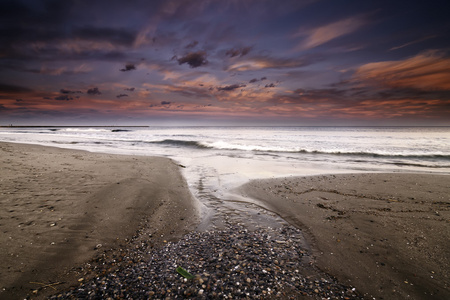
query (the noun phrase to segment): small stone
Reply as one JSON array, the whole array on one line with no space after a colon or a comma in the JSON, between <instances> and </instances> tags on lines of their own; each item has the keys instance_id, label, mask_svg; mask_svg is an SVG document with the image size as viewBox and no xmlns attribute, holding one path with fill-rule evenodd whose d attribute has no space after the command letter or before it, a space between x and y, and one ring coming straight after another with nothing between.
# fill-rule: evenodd
<instances>
[{"instance_id":1,"label":"small stone","mask_svg":"<svg viewBox=\"0 0 450 300\"><path fill-rule=\"evenodd\" d=\"M203 288L202 290L201 288L198 293L200 295L202 295L204 292Z\"/></svg>"}]
</instances>

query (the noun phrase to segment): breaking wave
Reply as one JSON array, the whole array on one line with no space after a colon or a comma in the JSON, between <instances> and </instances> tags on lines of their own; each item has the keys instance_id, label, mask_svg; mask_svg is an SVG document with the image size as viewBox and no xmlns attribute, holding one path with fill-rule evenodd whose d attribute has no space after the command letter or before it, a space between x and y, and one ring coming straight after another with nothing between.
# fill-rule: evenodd
<instances>
[{"instance_id":1,"label":"breaking wave","mask_svg":"<svg viewBox=\"0 0 450 300\"><path fill-rule=\"evenodd\" d=\"M218 141L219 142L206 142L191 140L166 139L158 141L152 141L147 143L179 147L186 147L199 149L222 150L227 150L231 151L235 150L242 151L258 152L281 153L298 153L307 154L347 156L380 158L419 159L427 159L434 160L432 159L446 160L450 161L450 155L434 154L397 154L364 152L344 151L334 151L330 150L326 151L320 150L292 149L277 147L261 146L251 145L235 144Z\"/></svg>"}]
</instances>

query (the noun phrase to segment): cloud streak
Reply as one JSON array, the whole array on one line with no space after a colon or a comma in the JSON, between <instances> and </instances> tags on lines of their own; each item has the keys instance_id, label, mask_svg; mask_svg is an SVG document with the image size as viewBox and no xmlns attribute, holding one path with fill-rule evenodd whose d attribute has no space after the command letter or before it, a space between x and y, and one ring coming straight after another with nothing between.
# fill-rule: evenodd
<instances>
[{"instance_id":1,"label":"cloud streak","mask_svg":"<svg viewBox=\"0 0 450 300\"><path fill-rule=\"evenodd\" d=\"M246 85L244 84L232 84L234 85L230 85L221 87L217 87L217 90L220 91L233 91L237 89L246 87Z\"/></svg>"},{"instance_id":2,"label":"cloud streak","mask_svg":"<svg viewBox=\"0 0 450 300\"><path fill-rule=\"evenodd\" d=\"M387 61L365 64L358 68L355 73L354 78L368 84L379 84L385 86L391 87L410 88L426 90L450 90L450 58L446 57L441 53L434 51L429 51L403 60L393 61Z\"/></svg>"},{"instance_id":3,"label":"cloud streak","mask_svg":"<svg viewBox=\"0 0 450 300\"><path fill-rule=\"evenodd\" d=\"M361 17L357 16L344 19L328 24L311 29L306 31L302 29L294 35L294 37L303 36L307 36L299 45L298 49L309 49L314 48L320 46L340 37L347 35L356 31L365 24Z\"/></svg>"}]
</instances>

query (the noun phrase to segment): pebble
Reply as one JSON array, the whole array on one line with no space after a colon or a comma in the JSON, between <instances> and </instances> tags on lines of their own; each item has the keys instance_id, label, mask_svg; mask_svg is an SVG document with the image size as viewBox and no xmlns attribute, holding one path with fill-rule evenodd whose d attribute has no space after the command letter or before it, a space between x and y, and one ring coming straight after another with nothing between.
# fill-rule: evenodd
<instances>
[{"instance_id":1,"label":"pebble","mask_svg":"<svg viewBox=\"0 0 450 300\"><path fill-rule=\"evenodd\" d=\"M191 232L176 242L166 241L161 248L151 248L151 242L140 241L138 248L132 247L128 252L116 253L117 258L106 260L89 271L95 273L92 279L84 280L77 286L53 296L49 299L183 299L187 298L204 299L234 299L238 298L255 299L269 298L288 299L295 299L305 296L324 299L363 299L353 287L341 285L333 278L315 268L307 251L300 246L303 238L300 230L287 225L279 229L263 228L251 231L239 225L229 224L227 229L202 232ZM184 278L175 270L179 266L194 276L193 280ZM121 255L123 262L118 262ZM114 268L107 264L114 264Z\"/></svg>"}]
</instances>

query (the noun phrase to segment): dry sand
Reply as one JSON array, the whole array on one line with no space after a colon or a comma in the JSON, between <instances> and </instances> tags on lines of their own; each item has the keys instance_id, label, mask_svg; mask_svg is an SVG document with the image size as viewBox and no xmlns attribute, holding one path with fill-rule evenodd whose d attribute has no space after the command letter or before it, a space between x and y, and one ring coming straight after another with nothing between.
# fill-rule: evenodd
<instances>
[{"instance_id":1,"label":"dry sand","mask_svg":"<svg viewBox=\"0 0 450 300\"><path fill-rule=\"evenodd\" d=\"M252 181L237 190L243 195L257 200L260 205L278 214L287 221L303 230L312 248L317 266L338 279L343 284L353 286L368 299L450 299L450 229L450 177L445 175L405 174L355 174L284 178Z\"/></svg>"},{"instance_id":2,"label":"dry sand","mask_svg":"<svg viewBox=\"0 0 450 300\"><path fill-rule=\"evenodd\" d=\"M164 158L121 156L22 144L0 143L0 279L0 299L23 299L26 295L38 290L37 297L44 296L65 288L77 282L81 275L74 269L94 258L107 249L115 249L126 244L139 229L145 227L155 245L166 240L175 240L194 228L199 220L198 208L177 165L171 160ZM42 288L47 284L56 284L52 287Z\"/></svg>"}]
</instances>

